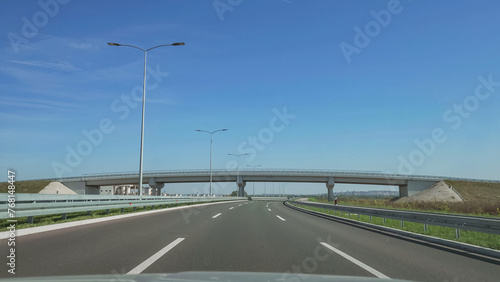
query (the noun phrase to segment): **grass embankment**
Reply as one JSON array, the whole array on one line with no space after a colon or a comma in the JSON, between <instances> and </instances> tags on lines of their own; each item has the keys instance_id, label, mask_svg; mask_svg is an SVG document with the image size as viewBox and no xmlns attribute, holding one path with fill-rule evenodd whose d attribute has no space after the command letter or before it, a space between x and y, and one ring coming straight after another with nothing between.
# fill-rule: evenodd
<instances>
[{"instance_id":1,"label":"grass embankment","mask_svg":"<svg viewBox=\"0 0 500 282\"><path fill-rule=\"evenodd\" d=\"M53 181L47 180L34 180L30 181L16 181L15 184L16 190L15 188L15 193L38 193L48 185L48 184ZM0 183L0 193L7 193L8 191L8 187L9 183L7 182L2 182L4 183Z\"/></svg>"},{"instance_id":2,"label":"grass embankment","mask_svg":"<svg viewBox=\"0 0 500 282\"><path fill-rule=\"evenodd\" d=\"M435 202L424 202L420 201L410 202L399 202L389 198L373 198L346 196L342 197L338 196L339 204L357 206L392 209L455 214L472 215L477 216L496 217L500 217L500 183L471 182L463 181L451 181L445 180L446 184L453 187L462 197L466 201L457 203ZM407 231L431 236L475 245L500 250L500 235L490 234L472 231L460 230L460 238L457 240L455 236L455 229L452 228L428 225L428 231L424 232L424 225L419 223L404 222L404 227L401 227L401 221L389 219L384 223L382 218L371 217L363 215L356 215L337 212L336 216L341 216L353 219ZM327 202L327 199L322 198L313 200L320 202ZM306 207L309 209L318 210L317 208ZM324 213L334 213L334 211Z\"/></svg>"},{"instance_id":3,"label":"grass embankment","mask_svg":"<svg viewBox=\"0 0 500 282\"><path fill-rule=\"evenodd\" d=\"M399 202L389 198L373 198L346 196L342 197L338 196L339 204L348 205L369 207L395 209L431 212L459 214L482 216L500 216L500 183L471 182L463 181L453 181L445 180L446 184L454 188L465 200L464 202L449 203L445 202L424 202L420 201L410 202ZM320 202L327 202L327 199L323 198L316 200Z\"/></svg>"},{"instance_id":4,"label":"grass embankment","mask_svg":"<svg viewBox=\"0 0 500 282\"><path fill-rule=\"evenodd\" d=\"M33 224L28 223L26 217L17 218L16 229L20 229L41 226L49 225L68 222L78 221L96 218L112 216L130 213L134 213L143 212L149 210L153 210L152 206L146 206L146 208L137 208L134 212L133 208L125 208L123 214L120 209L110 209L109 215L105 210L92 211L91 215L88 215L87 212L82 212L68 213L66 220L63 220L61 214L48 215L44 216L35 216ZM7 227L11 224L5 218L0 221L0 231L8 231ZM199 204L197 203L176 203L172 204L169 204L167 208L188 205ZM157 204L155 210L159 209ZM161 209L165 209L163 206Z\"/></svg>"},{"instance_id":5,"label":"grass embankment","mask_svg":"<svg viewBox=\"0 0 500 282\"><path fill-rule=\"evenodd\" d=\"M454 228L452 228L428 225L428 229L426 233L424 230L424 225L419 223L407 222L405 220L403 228L400 220L386 219L385 224L383 218L372 217L370 221L370 217L365 215L359 215L359 220L357 214L353 214L330 211L319 210L319 208L304 206L300 206L310 210L319 211L323 213L330 214L341 217L347 218L358 221L366 222L379 225L411 232L460 242L493 249L500 250L500 235L491 234L465 230L460 230L460 237L457 241Z\"/></svg>"},{"instance_id":6,"label":"grass embankment","mask_svg":"<svg viewBox=\"0 0 500 282\"><path fill-rule=\"evenodd\" d=\"M403 210L418 211L443 213L482 216L500 216L500 201L496 202L485 200L468 201L455 203L439 202L396 202L392 199L388 198L381 198L377 199L353 197L354 196L349 196L345 197L338 197L338 204L347 205L368 207ZM327 199L322 198L316 200L319 202L328 203Z\"/></svg>"}]
</instances>

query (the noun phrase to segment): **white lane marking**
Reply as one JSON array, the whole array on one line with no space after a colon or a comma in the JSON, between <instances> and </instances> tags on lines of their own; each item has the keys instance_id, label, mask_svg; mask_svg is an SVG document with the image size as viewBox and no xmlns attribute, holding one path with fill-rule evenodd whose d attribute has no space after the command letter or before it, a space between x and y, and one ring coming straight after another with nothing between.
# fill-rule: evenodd
<instances>
[{"instance_id":1,"label":"white lane marking","mask_svg":"<svg viewBox=\"0 0 500 282\"><path fill-rule=\"evenodd\" d=\"M286 220L278 215L275 216L278 217L280 220L285 221L286 221Z\"/></svg>"},{"instance_id":2,"label":"white lane marking","mask_svg":"<svg viewBox=\"0 0 500 282\"><path fill-rule=\"evenodd\" d=\"M211 218L215 218L221 215L221 213L219 213L215 215Z\"/></svg>"},{"instance_id":3,"label":"white lane marking","mask_svg":"<svg viewBox=\"0 0 500 282\"><path fill-rule=\"evenodd\" d=\"M268 211L270 211L272 210L268 208Z\"/></svg>"},{"instance_id":4,"label":"white lane marking","mask_svg":"<svg viewBox=\"0 0 500 282\"><path fill-rule=\"evenodd\" d=\"M126 274L139 274L164 255L185 239L186 238L178 238L172 242L168 245L162 249L146 260L130 271Z\"/></svg>"},{"instance_id":5,"label":"white lane marking","mask_svg":"<svg viewBox=\"0 0 500 282\"><path fill-rule=\"evenodd\" d=\"M239 206L243 205L241 204L237 205Z\"/></svg>"},{"instance_id":6,"label":"white lane marking","mask_svg":"<svg viewBox=\"0 0 500 282\"><path fill-rule=\"evenodd\" d=\"M234 208L235 207L231 207L229 208L230 210Z\"/></svg>"},{"instance_id":7,"label":"white lane marking","mask_svg":"<svg viewBox=\"0 0 500 282\"><path fill-rule=\"evenodd\" d=\"M350 261L376 276L376 277L381 278L390 279L390 277L389 277L358 260L339 250L324 242L320 242L323 246L335 252Z\"/></svg>"}]
</instances>

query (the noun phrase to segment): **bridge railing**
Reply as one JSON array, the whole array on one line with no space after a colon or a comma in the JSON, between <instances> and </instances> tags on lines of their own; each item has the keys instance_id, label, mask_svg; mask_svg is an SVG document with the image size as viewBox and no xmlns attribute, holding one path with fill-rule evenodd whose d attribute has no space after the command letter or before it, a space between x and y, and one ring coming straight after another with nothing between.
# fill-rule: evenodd
<instances>
[{"instance_id":1,"label":"bridge railing","mask_svg":"<svg viewBox=\"0 0 500 282\"><path fill-rule=\"evenodd\" d=\"M460 230L468 230L500 235L500 218L495 218L472 216L456 215L422 212L370 208L347 206L319 203L315 203L298 201L290 201L293 205L298 206L314 207L326 212L336 214L337 212L378 217L380 218L400 220L403 227L405 221L420 223L424 224L424 229L427 230L427 225L431 225L455 228L457 240L460 236Z\"/></svg>"},{"instance_id":2,"label":"bridge railing","mask_svg":"<svg viewBox=\"0 0 500 282\"><path fill-rule=\"evenodd\" d=\"M248 198L236 197L195 197L181 196L177 197L161 196L144 196L141 198L138 196L123 196L117 195L111 196L89 195L59 195L37 194L24 194L20 193L15 195L15 202L9 201L8 194L0 194L0 219L28 217L28 223L33 223L34 216L61 214L63 219L66 219L68 213L85 212L89 214L93 211L104 210L108 213L113 209L120 209L123 213L125 208L132 208L135 210L139 207L150 207L154 208L155 206L166 207L184 204L204 203L209 202L237 200L244 200Z\"/></svg>"},{"instance_id":3,"label":"bridge railing","mask_svg":"<svg viewBox=\"0 0 500 282\"><path fill-rule=\"evenodd\" d=\"M500 183L498 180L491 180L438 176L410 175L390 173L386 173L378 171L333 170L319 169L268 169L264 170L240 169L239 174L264 176L268 175L283 176L326 176L341 177L384 178L390 180L424 180L422 181L456 180L478 182L483 182ZM138 172L121 172L119 173L105 173L87 174L80 177L70 177L58 179L56 181L86 181L93 180L110 179L128 177L138 178ZM209 174L209 170L198 169L200 170L192 169L194 170L164 171L150 171L144 172L144 177L158 177L181 176L196 176ZM213 169L213 176L225 175L238 175L236 170Z\"/></svg>"}]
</instances>

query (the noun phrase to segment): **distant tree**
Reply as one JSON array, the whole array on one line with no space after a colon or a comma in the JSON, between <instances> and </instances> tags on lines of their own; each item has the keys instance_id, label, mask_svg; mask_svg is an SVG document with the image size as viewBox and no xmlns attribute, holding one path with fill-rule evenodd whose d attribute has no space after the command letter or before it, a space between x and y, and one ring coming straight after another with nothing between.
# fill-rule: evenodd
<instances>
[{"instance_id":1,"label":"distant tree","mask_svg":"<svg viewBox=\"0 0 500 282\"><path fill-rule=\"evenodd\" d=\"M238 195L238 191L236 191L238 190L234 191L228 196L237 197ZM244 192L244 197L248 197L248 196L247 192Z\"/></svg>"}]
</instances>

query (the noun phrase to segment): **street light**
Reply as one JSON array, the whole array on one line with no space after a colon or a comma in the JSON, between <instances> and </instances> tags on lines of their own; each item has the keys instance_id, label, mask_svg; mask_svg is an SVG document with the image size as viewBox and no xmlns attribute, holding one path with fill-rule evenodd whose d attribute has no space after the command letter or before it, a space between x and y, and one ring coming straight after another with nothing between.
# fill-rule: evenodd
<instances>
[{"instance_id":1,"label":"street light","mask_svg":"<svg viewBox=\"0 0 500 282\"><path fill-rule=\"evenodd\" d=\"M210 132L211 131L201 130L194 130L200 132L205 132L210 134L210 196L212 196L212 134L216 132L222 131L226 131L229 129L219 129L221 130L217 130Z\"/></svg>"},{"instance_id":2,"label":"street light","mask_svg":"<svg viewBox=\"0 0 500 282\"><path fill-rule=\"evenodd\" d=\"M246 166L254 168L254 173L257 167L261 167L263 165L248 165ZM255 180L253 183L253 196L255 196Z\"/></svg>"},{"instance_id":3,"label":"street light","mask_svg":"<svg viewBox=\"0 0 500 282\"><path fill-rule=\"evenodd\" d=\"M135 48L140 50L144 52L144 65L143 88L142 111L141 137L140 148L140 157L139 180L139 192L141 199L143 192L142 188L143 178L143 154L144 132L144 128L145 106L145 99L146 77L146 70L147 52L153 49L166 46L180 46L186 44L183 42L168 44L159 45L148 49L143 49L139 47L131 45L122 44L116 43L106 43L110 46L123 46Z\"/></svg>"}]
</instances>

